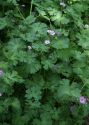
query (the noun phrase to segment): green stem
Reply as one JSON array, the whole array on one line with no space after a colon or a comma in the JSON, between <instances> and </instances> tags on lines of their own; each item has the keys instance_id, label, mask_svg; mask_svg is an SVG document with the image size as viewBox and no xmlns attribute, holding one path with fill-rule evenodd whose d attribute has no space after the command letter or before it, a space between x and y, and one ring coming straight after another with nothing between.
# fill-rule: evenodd
<instances>
[{"instance_id":1,"label":"green stem","mask_svg":"<svg viewBox=\"0 0 89 125\"><path fill-rule=\"evenodd\" d=\"M50 29L52 26L51 20L49 20L49 21L50 25Z\"/></svg>"},{"instance_id":2,"label":"green stem","mask_svg":"<svg viewBox=\"0 0 89 125\"><path fill-rule=\"evenodd\" d=\"M23 20L25 19L18 6L17 5L17 9L20 15Z\"/></svg>"},{"instance_id":3,"label":"green stem","mask_svg":"<svg viewBox=\"0 0 89 125\"><path fill-rule=\"evenodd\" d=\"M86 83L82 86L81 90L81 92L84 87L85 87Z\"/></svg>"},{"instance_id":4,"label":"green stem","mask_svg":"<svg viewBox=\"0 0 89 125\"><path fill-rule=\"evenodd\" d=\"M32 12L33 0L31 2L30 12L30 16Z\"/></svg>"}]
</instances>

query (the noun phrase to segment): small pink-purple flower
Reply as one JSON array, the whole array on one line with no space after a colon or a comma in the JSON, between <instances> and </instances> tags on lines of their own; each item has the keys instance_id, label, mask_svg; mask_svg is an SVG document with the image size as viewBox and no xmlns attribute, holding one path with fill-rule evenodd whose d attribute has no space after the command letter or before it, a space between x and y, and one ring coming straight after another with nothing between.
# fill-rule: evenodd
<instances>
[{"instance_id":1,"label":"small pink-purple flower","mask_svg":"<svg viewBox=\"0 0 89 125\"><path fill-rule=\"evenodd\" d=\"M52 36L54 36L56 34L55 31L51 30L47 30L47 34L48 33Z\"/></svg>"},{"instance_id":2,"label":"small pink-purple flower","mask_svg":"<svg viewBox=\"0 0 89 125\"><path fill-rule=\"evenodd\" d=\"M46 40L44 41L45 45L46 45L50 44L50 40Z\"/></svg>"},{"instance_id":3,"label":"small pink-purple flower","mask_svg":"<svg viewBox=\"0 0 89 125\"><path fill-rule=\"evenodd\" d=\"M0 70L0 77L2 77L4 73L3 70Z\"/></svg>"},{"instance_id":4,"label":"small pink-purple flower","mask_svg":"<svg viewBox=\"0 0 89 125\"><path fill-rule=\"evenodd\" d=\"M32 46L29 45L28 48L30 51L32 48Z\"/></svg>"},{"instance_id":5,"label":"small pink-purple flower","mask_svg":"<svg viewBox=\"0 0 89 125\"><path fill-rule=\"evenodd\" d=\"M83 96L81 96L79 101L80 101L81 104L86 104L87 103L87 99Z\"/></svg>"},{"instance_id":6,"label":"small pink-purple flower","mask_svg":"<svg viewBox=\"0 0 89 125\"><path fill-rule=\"evenodd\" d=\"M2 95L2 93L0 93L0 98Z\"/></svg>"},{"instance_id":7,"label":"small pink-purple flower","mask_svg":"<svg viewBox=\"0 0 89 125\"><path fill-rule=\"evenodd\" d=\"M60 6L66 7L65 6L67 5L63 2L60 2Z\"/></svg>"},{"instance_id":8,"label":"small pink-purple flower","mask_svg":"<svg viewBox=\"0 0 89 125\"><path fill-rule=\"evenodd\" d=\"M89 27L89 25L87 24L85 24L85 28L88 29Z\"/></svg>"},{"instance_id":9,"label":"small pink-purple flower","mask_svg":"<svg viewBox=\"0 0 89 125\"><path fill-rule=\"evenodd\" d=\"M24 3L23 5L20 6L25 7Z\"/></svg>"}]
</instances>

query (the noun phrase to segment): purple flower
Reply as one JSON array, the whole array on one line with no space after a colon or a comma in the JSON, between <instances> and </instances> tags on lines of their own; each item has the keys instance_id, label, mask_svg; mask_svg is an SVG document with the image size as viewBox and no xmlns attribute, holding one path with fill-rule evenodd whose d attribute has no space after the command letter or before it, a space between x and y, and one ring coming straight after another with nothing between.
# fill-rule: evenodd
<instances>
[{"instance_id":1,"label":"purple flower","mask_svg":"<svg viewBox=\"0 0 89 125\"><path fill-rule=\"evenodd\" d=\"M50 44L50 41L49 40L45 40L44 42L46 45Z\"/></svg>"},{"instance_id":2,"label":"purple flower","mask_svg":"<svg viewBox=\"0 0 89 125\"><path fill-rule=\"evenodd\" d=\"M4 73L3 74L3 70L0 70L0 77L2 77Z\"/></svg>"},{"instance_id":3,"label":"purple flower","mask_svg":"<svg viewBox=\"0 0 89 125\"><path fill-rule=\"evenodd\" d=\"M86 104L87 102L86 98L83 96L81 96L80 99L80 103L82 104Z\"/></svg>"},{"instance_id":4,"label":"purple flower","mask_svg":"<svg viewBox=\"0 0 89 125\"><path fill-rule=\"evenodd\" d=\"M24 3L23 5L20 6L25 7Z\"/></svg>"},{"instance_id":5,"label":"purple flower","mask_svg":"<svg viewBox=\"0 0 89 125\"><path fill-rule=\"evenodd\" d=\"M32 46L28 46L28 49L31 50L32 48Z\"/></svg>"},{"instance_id":6,"label":"purple flower","mask_svg":"<svg viewBox=\"0 0 89 125\"><path fill-rule=\"evenodd\" d=\"M65 6L67 5L63 2L60 2L60 6L66 7Z\"/></svg>"},{"instance_id":7,"label":"purple flower","mask_svg":"<svg viewBox=\"0 0 89 125\"><path fill-rule=\"evenodd\" d=\"M85 24L85 28L88 29L89 27L89 25L87 24Z\"/></svg>"},{"instance_id":8,"label":"purple flower","mask_svg":"<svg viewBox=\"0 0 89 125\"><path fill-rule=\"evenodd\" d=\"M0 98L2 95L2 93L0 93Z\"/></svg>"},{"instance_id":9,"label":"purple flower","mask_svg":"<svg viewBox=\"0 0 89 125\"><path fill-rule=\"evenodd\" d=\"M47 30L47 34L48 33L52 36L56 35L54 34L56 33L52 30Z\"/></svg>"}]
</instances>

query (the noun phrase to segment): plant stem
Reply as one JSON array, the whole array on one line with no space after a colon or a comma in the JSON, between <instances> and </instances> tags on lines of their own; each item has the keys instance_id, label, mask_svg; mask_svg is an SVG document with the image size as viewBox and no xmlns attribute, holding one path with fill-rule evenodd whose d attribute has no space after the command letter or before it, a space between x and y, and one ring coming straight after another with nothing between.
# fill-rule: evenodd
<instances>
[{"instance_id":1,"label":"plant stem","mask_svg":"<svg viewBox=\"0 0 89 125\"><path fill-rule=\"evenodd\" d=\"M30 12L30 16L32 12L32 10L33 0L31 1Z\"/></svg>"},{"instance_id":2,"label":"plant stem","mask_svg":"<svg viewBox=\"0 0 89 125\"><path fill-rule=\"evenodd\" d=\"M18 6L17 5L17 9L20 15L23 20L25 19Z\"/></svg>"}]
</instances>

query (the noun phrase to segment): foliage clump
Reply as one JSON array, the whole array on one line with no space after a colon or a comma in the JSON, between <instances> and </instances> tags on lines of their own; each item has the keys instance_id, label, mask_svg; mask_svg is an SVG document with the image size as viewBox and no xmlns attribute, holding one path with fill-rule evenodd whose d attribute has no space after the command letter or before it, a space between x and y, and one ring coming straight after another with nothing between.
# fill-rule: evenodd
<instances>
[{"instance_id":1,"label":"foliage clump","mask_svg":"<svg viewBox=\"0 0 89 125\"><path fill-rule=\"evenodd\" d=\"M84 124L89 114L89 65L89 0L63 0L65 1L57 0L0 0L0 125L80 125Z\"/></svg>"}]
</instances>

